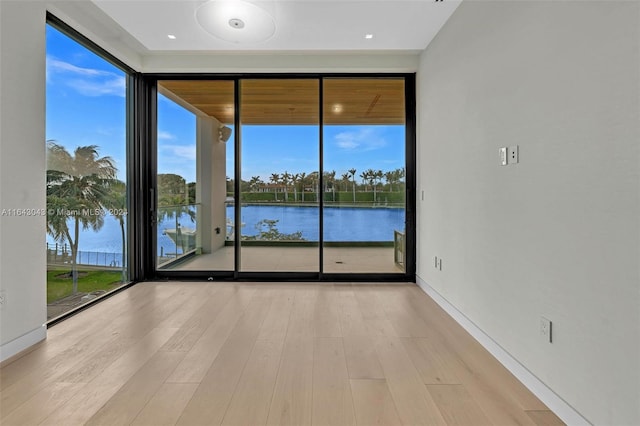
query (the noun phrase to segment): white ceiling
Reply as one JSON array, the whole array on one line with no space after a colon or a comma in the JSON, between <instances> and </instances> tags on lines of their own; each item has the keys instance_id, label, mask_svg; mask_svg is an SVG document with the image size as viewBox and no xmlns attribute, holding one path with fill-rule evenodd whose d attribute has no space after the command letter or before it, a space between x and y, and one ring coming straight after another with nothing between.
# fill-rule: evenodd
<instances>
[{"instance_id":1,"label":"white ceiling","mask_svg":"<svg viewBox=\"0 0 640 426\"><path fill-rule=\"evenodd\" d=\"M276 31L273 37L262 43L238 44L217 39L201 28L196 22L195 9L206 1L178 0L90 0L150 52L212 51L357 51L422 50L427 46L457 7L461 1L449 0L438 2L431 0L298 0L251 1L271 13L276 22ZM365 34L373 34L373 39L365 39ZM175 40L168 39L168 34L176 35Z\"/></svg>"}]
</instances>

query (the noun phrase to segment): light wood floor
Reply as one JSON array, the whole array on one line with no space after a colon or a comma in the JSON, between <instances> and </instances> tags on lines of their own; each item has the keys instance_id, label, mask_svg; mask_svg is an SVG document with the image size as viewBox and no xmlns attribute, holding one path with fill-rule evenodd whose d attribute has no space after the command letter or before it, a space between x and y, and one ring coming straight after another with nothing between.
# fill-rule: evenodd
<instances>
[{"instance_id":1,"label":"light wood floor","mask_svg":"<svg viewBox=\"0 0 640 426\"><path fill-rule=\"evenodd\" d=\"M219 424L252 425L401 425L554 425L563 423L414 284L365 285L361 284L199 283L140 283L48 330L48 340L0 370L1 400L0 425L215 425Z\"/></svg>"}]
</instances>

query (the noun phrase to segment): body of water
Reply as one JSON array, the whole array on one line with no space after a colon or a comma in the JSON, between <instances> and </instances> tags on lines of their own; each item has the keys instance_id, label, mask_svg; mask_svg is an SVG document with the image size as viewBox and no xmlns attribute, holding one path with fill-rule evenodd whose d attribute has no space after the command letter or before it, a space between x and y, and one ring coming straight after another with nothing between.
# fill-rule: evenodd
<instances>
[{"instance_id":1,"label":"body of water","mask_svg":"<svg viewBox=\"0 0 640 426\"><path fill-rule=\"evenodd\" d=\"M405 230L405 212L403 208L394 208L326 207L324 211L324 240L329 242L340 241L393 241L394 230ZM257 205L242 206L241 214L242 220L242 235L253 236L259 233L258 223L265 219L278 221L275 226L279 232L287 234L301 232L304 239L311 241L319 241L319 212L318 207ZM79 249L85 251L120 253L122 245L119 222L107 215L103 228L98 232L83 229L80 234ZM158 253L176 253L175 243L167 236L162 233L166 229L176 229L176 218L163 220L159 225L157 230L158 242ZM184 213L178 220L183 229L196 228L196 224ZM227 218L233 222L234 218L234 205L226 208ZM55 241L47 234L47 243L55 245Z\"/></svg>"},{"instance_id":2,"label":"body of water","mask_svg":"<svg viewBox=\"0 0 640 426\"><path fill-rule=\"evenodd\" d=\"M393 241L393 230L404 230L405 215L403 208L369 208L347 207L325 207L324 212L324 241ZM319 238L319 211L317 207L248 205L242 207L241 214L243 224L242 235L253 236L259 234L259 230L256 226L262 219L278 220L276 226L279 232L289 234L301 231L304 239L317 242ZM227 216L233 218L234 214L234 206L227 206Z\"/></svg>"}]
</instances>

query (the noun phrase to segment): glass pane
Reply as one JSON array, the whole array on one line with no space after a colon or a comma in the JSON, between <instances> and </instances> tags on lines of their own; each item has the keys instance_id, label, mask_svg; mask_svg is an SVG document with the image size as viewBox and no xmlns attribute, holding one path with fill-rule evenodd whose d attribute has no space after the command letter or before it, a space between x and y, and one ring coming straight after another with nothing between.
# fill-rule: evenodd
<instances>
[{"instance_id":1,"label":"glass pane","mask_svg":"<svg viewBox=\"0 0 640 426\"><path fill-rule=\"evenodd\" d=\"M158 122L157 137L158 165L157 188L158 215L157 238L157 264L159 269L230 271L234 269L234 252L233 243L235 236L233 194L234 159L233 140L234 100L234 81L159 81L158 86Z\"/></svg>"},{"instance_id":2,"label":"glass pane","mask_svg":"<svg viewBox=\"0 0 640 426\"><path fill-rule=\"evenodd\" d=\"M240 105L242 161L241 204L241 226L242 246L241 271L292 271L315 272L319 271L319 220L318 197L319 133L319 81L314 79L251 79L241 81Z\"/></svg>"},{"instance_id":3,"label":"glass pane","mask_svg":"<svg viewBox=\"0 0 640 426\"><path fill-rule=\"evenodd\" d=\"M324 184L322 190L324 197L324 273L404 273L405 193L405 118L404 79L365 78L343 79L324 79Z\"/></svg>"},{"instance_id":4,"label":"glass pane","mask_svg":"<svg viewBox=\"0 0 640 426\"><path fill-rule=\"evenodd\" d=\"M126 73L51 26L46 25L47 69L46 91L47 205L47 296L48 320L56 317L89 301L121 286L128 281L127 262L126 131Z\"/></svg>"}]
</instances>

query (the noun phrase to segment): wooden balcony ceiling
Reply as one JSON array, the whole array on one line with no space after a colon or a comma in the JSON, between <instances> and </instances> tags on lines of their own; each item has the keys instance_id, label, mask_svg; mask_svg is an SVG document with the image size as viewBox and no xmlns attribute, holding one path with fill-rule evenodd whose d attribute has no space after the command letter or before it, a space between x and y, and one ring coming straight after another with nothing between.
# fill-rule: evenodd
<instances>
[{"instance_id":1,"label":"wooden balcony ceiling","mask_svg":"<svg viewBox=\"0 0 640 426\"><path fill-rule=\"evenodd\" d=\"M392 124L403 125L405 121L404 90L404 80L392 78L342 78L324 80L324 123L333 125L376 124ZM246 124L290 124L305 125L318 124L320 120L318 104L319 92L319 81L315 79L246 79L240 81L241 123ZM164 80L159 82L159 91L174 100L192 107L205 114L216 118L224 124L233 124L234 102L232 81L191 80L173 81Z\"/></svg>"}]
</instances>

